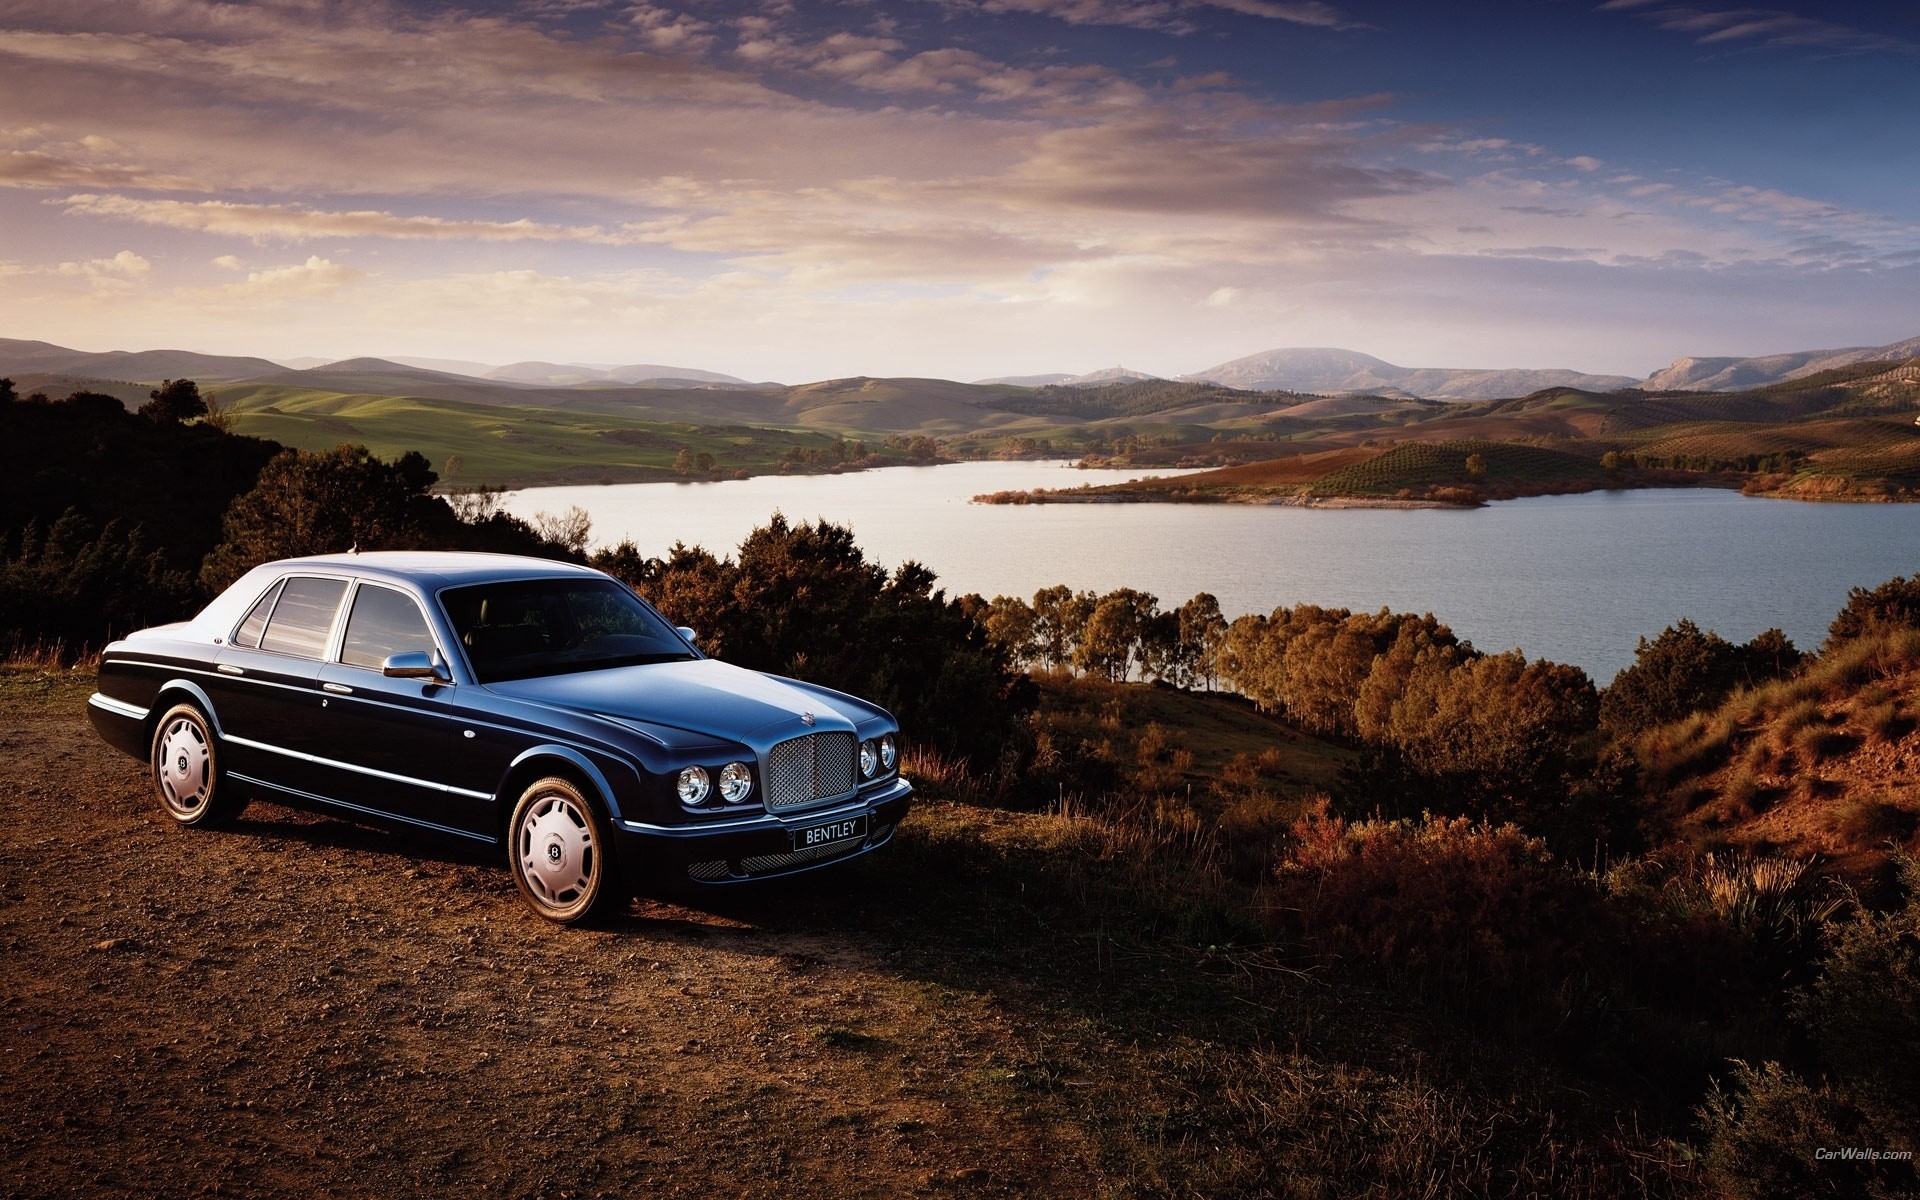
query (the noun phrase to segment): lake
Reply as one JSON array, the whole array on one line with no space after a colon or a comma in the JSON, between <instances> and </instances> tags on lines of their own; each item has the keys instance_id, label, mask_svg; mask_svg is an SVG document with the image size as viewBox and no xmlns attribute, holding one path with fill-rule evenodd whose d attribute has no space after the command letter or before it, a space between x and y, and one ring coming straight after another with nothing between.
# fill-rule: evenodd
<instances>
[{"instance_id":1,"label":"lake","mask_svg":"<svg viewBox=\"0 0 1920 1200\"><path fill-rule=\"evenodd\" d=\"M949 593L1030 595L1054 583L1105 592L1125 585L1153 593L1167 609L1204 590L1214 593L1228 617L1299 604L1433 613L1484 651L1511 649L1579 665L1603 685L1632 660L1637 640L1686 617L1737 642L1777 625L1805 650L1816 647L1850 588L1920 571L1920 505L1820 504L1750 498L1714 488L1629 491L1507 501L1476 510L1324 510L1269 506L1155 504L991 506L969 504L976 493L1135 479L1148 472L1080 471L1059 463L975 462L811 477L764 476L744 481L553 487L508 493L503 507L521 517L578 505L591 513L596 546L630 538L646 554L660 555L678 540L726 555L777 509L796 522L822 517L851 526L869 559L890 567L915 559L935 571Z\"/></svg>"}]
</instances>

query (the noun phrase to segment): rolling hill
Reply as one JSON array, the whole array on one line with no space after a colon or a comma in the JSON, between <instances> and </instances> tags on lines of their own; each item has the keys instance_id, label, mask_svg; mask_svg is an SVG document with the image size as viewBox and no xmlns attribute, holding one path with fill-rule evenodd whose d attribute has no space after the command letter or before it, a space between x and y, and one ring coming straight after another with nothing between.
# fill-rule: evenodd
<instances>
[{"instance_id":1,"label":"rolling hill","mask_svg":"<svg viewBox=\"0 0 1920 1200\"><path fill-rule=\"evenodd\" d=\"M1564 372L1419 372L1340 350L1280 351L1239 361L1258 388L1145 377L1120 369L1038 387L860 376L795 385L730 383L716 373L625 383L615 377L689 368L576 366L535 362L485 370L518 378L478 378L466 361L348 358L297 371L268 361L167 351L91 354L41 342L0 340L0 377L12 377L21 394L101 391L134 408L162 378L195 378L246 431L308 448L359 440L388 453L417 448L438 463L457 453L473 483L632 476L669 469L674 454L637 455L634 448L712 453L731 469L769 470L788 448L817 450L834 439L938 438L950 457L1047 454L1092 457L1122 465L1222 467L1339 448L1437 442L1521 443L1597 461L1610 452L1633 464L1643 482L1667 477L1645 472L1713 472L1713 482L1809 498L1908 498L1920 491L1920 441L1911 422L1920 398L1920 359L1855 361L1738 393L1614 387L1623 380ZM1430 385L1502 391L1538 376L1579 381L1481 400L1450 402L1412 396ZM1347 383L1370 379L1379 387L1338 395L1272 389L1276 371ZM732 457L691 430L749 430L752 450ZM1795 371L1829 362L1848 351L1796 357ZM1411 475L1396 486L1416 490L1456 484ZM1539 488L1542 479L1515 477L1512 488ZM1591 475L1560 471L1562 482Z\"/></svg>"}]
</instances>

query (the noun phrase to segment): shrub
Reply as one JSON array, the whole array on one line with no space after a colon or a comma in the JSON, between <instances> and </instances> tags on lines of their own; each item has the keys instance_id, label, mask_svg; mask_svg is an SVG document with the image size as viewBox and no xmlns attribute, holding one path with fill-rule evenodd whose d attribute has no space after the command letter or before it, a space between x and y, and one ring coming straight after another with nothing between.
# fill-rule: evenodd
<instances>
[{"instance_id":1,"label":"shrub","mask_svg":"<svg viewBox=\"0 0 1920 1200\"><path fill-rule=\"evenodd\" d=\"M1704 1160L1708 1181L1719 1194L1749 1200L1803 1200L1814 1197L1869 1197L1883 1193L1873 1186L1875 1176L1888 1174L1868 1164L1820 1159L1818 1151L1863 1146L1872 1135L1861 1113L1828 1088L1812 1085L1773 1061L1756 1068L1736 1061L1731 1089L1715 1084L1699 1111L1708 1139Z\"/></svg>"},{"instance_id":2,"label":"shrub","mask_svg":"<svg viewBox=\"0 0 1920 1200\"><path fill-rule=\"evenodd\" d=\"M1904 907L1889 914L1866 914L1843 931L1822 975L1799 996L1794 1012L1813 1034L1823 1058L1846 1083L1862 1107L1887 1129L1920 1129L1920 1098L1913 1089L1920 1078L1920 863L1907 859L1901 867L1908 894Z\"/></svg>"},{"instance_id":3,"label":"shrub","mask_svg":"<svg viewBox=\"0 0 1920 1200\"><path fill-rule=\"evenodd\" d=\"M1849 591L1847 602L1830 625L1828 638L1822 649L1823 654L1846 641L1870 634L1900 629L1920 628L1920 573L1911 578L1897 577L1871 589L1856 586Z\"/></svg>"},{"instance_id":4,"label":"shrub","mask_svg":"<svg viewBox=\"0 0 1920 1200\"><path fill-rule=\"evenodd\" d=\"M1273 893L1276 915L1324 952L1347 954L1389 968L1427 995L1470 1008L1528 1019L1549 1016L1572 982L1587 976L1607 976L1604 960L1619 939L1620 925L1594 881L1554 865L1543 843L1515 828L1446 817L1350 823L1329 814L1323 803L1294 826L1294 844L1278 862Z\"/></svg>"}]
</instances>

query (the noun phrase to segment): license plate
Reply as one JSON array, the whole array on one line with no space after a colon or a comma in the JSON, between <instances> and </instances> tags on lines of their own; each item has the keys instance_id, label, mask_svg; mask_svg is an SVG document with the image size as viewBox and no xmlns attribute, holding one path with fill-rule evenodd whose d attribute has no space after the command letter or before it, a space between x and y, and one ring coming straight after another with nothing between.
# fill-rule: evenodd
<instances>
[{"instance_id":1,"label":"license plate","mask_svg":"<svg viewBox=\"0 0 1920 1200\"><path fill-rule=\"evenodd\" d=\"M864 840L868 829L868 818L866 814L791 831L792 846L795 851L805 850L844 842Z\"/></svg>"}]
</instances>

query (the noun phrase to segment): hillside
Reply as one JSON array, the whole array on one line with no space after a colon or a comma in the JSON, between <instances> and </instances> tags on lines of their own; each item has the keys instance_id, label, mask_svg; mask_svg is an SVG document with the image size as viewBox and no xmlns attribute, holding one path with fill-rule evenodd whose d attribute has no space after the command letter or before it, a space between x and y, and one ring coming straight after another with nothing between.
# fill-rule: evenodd
<instances>
[{"instance_id":1,"label":"hillside","mask_svg":"<svg viewBox=\"0 0 1920 1200\"><path fill-rule=\"evenodd\" d=\"M1221 409L1204 415L1216 429L1236 431L1231 454L1184 431L1135 430L1135 441L1110 453L1101 443L1100 461L1131 466L1224 466L1220 471L1168 480L995 497L997 502L1094 502L1110 500L1476 504L1486 500L1606 488L1704 485L1744 489L1748 494L1812 500L1884 501L1920 499L1920 363L1860 363L1742 394L1551 388L1519 397L1455 405L1361 397L1305 400L1236 417ZM1466 466L1471 454L1482 460L1479 474ZM1235 398L1261 394L1221 392Z\"/></svg>"},{"instance_id":2,"label":"hillside","mask_svg":"<svg viewBox=\"0 0 1920 1200\"><path fill-rule=\"evenodd\" d=\"M510 378L481 378L464 372L484 364L436 360L346 359L295 371L260 360L160 353L88 355L44 343L0 342L0 374L12 372L21 393L99 390L134 408L167 372L204 367L206 393L237 415L240 429L312 449L358 438L388 454L416 448L438 464L459 454L469 483L658 478L680 448L716 455L727 472L768 470L790 449L819 450L835 440L937 439L946 457L1071 455L1114 465L1217 467L1349 447L1410 442L1524 443L1597 462L1611 453L1624 465L1608 478L1621 486L1697 481L1804 499L1908 500L1920 494L1920 441L1907 423L1920 408L1920 369L1912 359L1852 362L1742 392L1651 390L1563 372L1479 373L1500 393L1546 378L1578 381L1461 403L1412 398L1413 376L1380 360L1337 350L1275 352L1261 361L1351 383L1363 376L1377 387L1338 395L1276 390L1269 376L1256 387L1148 378L1117 368L1096 383L970 384L931 378L860 376L795 385L751 385L679 367L703 378L656 378L628 384L654 367L579 367L535 361L489 370ZM1569 469L1562 478L1592 487L1592 471ZM1524 472L1515 495L1546 483ZM1457 486L1408 477L1400 487ZM724 446L698 430L729 430ZM672 454L635 454L636 445ZM1258 498L1235 485L1236 499Z\"/></svg>"},{"instance_id":3,"label":"hillside","mask_svg":"<svg viewBox=\"0 0 1920 1200\"><path fill-rule=\"evenodd\" d=\"M1727 847L1825 860L1855 879L1883 874L1891 853L1920 853L1920 652L1920 634L1911 631L1851 643L1826 656L1799 677L1734 694L1717 708L1648 734L1640 744L1663 819L1673 832L1707 848Z\"/></svg>"},{"instance_id":4,"label":"hillside","mask_svg":"<svg viewBox=\"0 0 1920 1200\"><path fill-rule=\"evenodd\" d=\"M9 790L0 859L12 881L51 871L69 880L57 915L23 902L0 907L1 973L18 1052L0 1058L0 1103L25 1118L0 1126L0 1155L34 1167L11 1188L22 1197L236 1191L268 1200L330 1194L697 1195L719 1188L747 1197L1014 1196L1412 1194L1444 1175L1461 1194L1672 1195L1686 1177L1656 1134L1633 1132L1633 1103L1607 1086L1568 1076L1403 996L1297 967L1258 945L1251 919L1179 864L1175 833L1145 838L1095 817L983 809L942 799L933 783L889 850L840 872L736 893L641 899L608 930L556 931L525 911L492 854L255 803L231 832L182 831L159 814L140 765L103 749L83 717L89 677L2 670L0 687L25 785ZM55 804L73 817L61 838L38 837L32 812ZM188 992L207 1020L157 1020Z\"/></svg>"},{"instance_id":5,"label":"hillside","mask_svg":"<svg viewBox=\"0 0 1920 1200\"><path fill-rule=\"evenodd\" d=\"M1691 390L1739 390L1786 382L1857 363L1906 359L1920 355L1920 336L1882 346L1798 351L1742 358L1738 357L1681 358L1649 376L1643 385L1650 390L1686 389Z\"/></svg>"}]
</instances>

